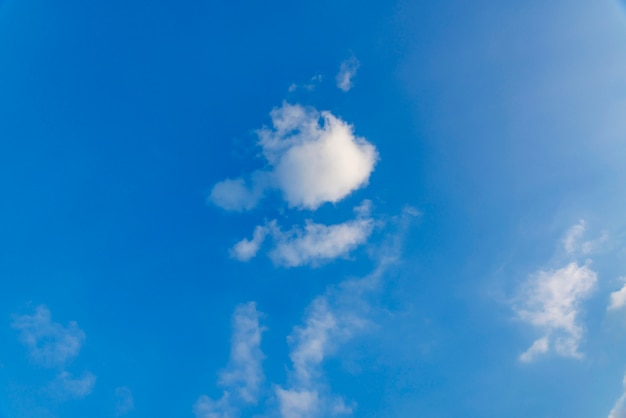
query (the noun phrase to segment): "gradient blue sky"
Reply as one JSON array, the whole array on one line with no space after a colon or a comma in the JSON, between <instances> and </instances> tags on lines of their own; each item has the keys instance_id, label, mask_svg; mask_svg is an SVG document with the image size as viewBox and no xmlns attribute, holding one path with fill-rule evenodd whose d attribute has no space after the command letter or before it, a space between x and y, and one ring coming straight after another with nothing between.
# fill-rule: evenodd
<instances>
[{"instance_id":1,"label":"gradient blue sky","mask_svg":"<svg viewBox=\"0 0 626 418\"><path fill-rule=\"evenodd\" d=\"M0 418L103 417L287 418L368 417L509 417L626 418L626 155L626 13L617 0L439 1L193 2L0 0Z\"/></svg>"}]
</instances>

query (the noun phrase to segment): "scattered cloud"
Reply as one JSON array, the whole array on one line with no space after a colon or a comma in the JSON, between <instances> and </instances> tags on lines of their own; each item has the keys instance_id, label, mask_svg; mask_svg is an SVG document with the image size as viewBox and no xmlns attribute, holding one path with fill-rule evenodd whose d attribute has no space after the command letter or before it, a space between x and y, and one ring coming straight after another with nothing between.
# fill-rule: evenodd
<instances>
[{"instance_id":1,"label":"scattered cloud","mask_svg":"<svg viewBox=\"0 0 626 418\"><path fill-rule=\"evenodd\" d=\"M315 298L308 308L302 326L295 326L289 338L291 367L289 371L288 385L275 387L275 392L279 405L279 410L282 418L317 418L352 414L356 404L346 404L343 398L332 394L325 381L322 368L324 361L338 352L343 344L372 328L373 324L371 319L372 309L369 303L369 297L380 290L383 278L389 268L397 262L401 248L401 239L409 223L408 220L414 217L416 212L411 208L407 208L399 219L400 231L391 237L378 253L377 267L370 274L362 278L346 280L335 286L330 286L325 293Z\"/></svg>"},{"instance_id":2,"label":"scattered cloud","mask_svg":"<svg viewBox=\"0 0 626 418\"><path fill-rule=\"evenodd\" d=\"M85 334L78 326L76 322L71 322L65 327L58 323L52 321L50 312L46 306L40 304L32 315L22 315L14 316L12 327L20 332L19 339L29 350L29 356L36 363L47 368L58 368L63 367L79 354L85 339Z\"/></svg>"},{"instance_id":3,"label":"scattered cloud","mask_svg":"<svg viewBox=\"0 0 626 418\"><path fill-rule=\"evenodd\" d=\"M229 399L229 393L225 391L223 395L219 400L214 400L205 395L200 396L193 408L194 415L198 418L233 418L237 416L236 411L230 404Z\"/></svg>"},{"instance_id":4,"label":"scattered cloud","mask_svg":"<svg viewBox=\"0 0 626 418\"><path fill-rule=\"evenodd\" d=\"M318 85L323 81L323 75L319 74L314 75L307 83L301 84L292 83L287 90L292 93L299 89L303 89L309 91L315 90Z\"/></svg>"},{"instance_id":5,"label":"scattered cloud","mask_svg":"<svg viewBox=\"0 0 626 418\"><path fill-rule=\"evenodd\" d=\"M231 340L231 350L230 357L227 367L220 373L218 385L226 389L220 399L214 400L204 395L199 398L194 407L194 412L197 418L227 418L235 416L238 410L238 406L244 404L256 404L264 378L262 363L264 356L260 348L263 329L260 325L260 314L257 310L254 301L237 306L232 318L233 326L233 332Z\"/></svg>"},{"instance_id":6,"label":"scattered cloud","mask_svg":"<svg viewBox=\"0 0 626 418\"><path fill-rule=\"evenodd\" d=\"M303 228L295 227L285 232L278 230L274 231L275 247L268 255L276 265L287 267L295 267L305 265L317 265L326 261L345 256L352 250L366 242L372 231L374 224L372 219L357 219L339 224L331 225L318 224L308 221Z\"/></svg>"},{"instance_id":7,"label":"scattered cloud","mask_svg":"<svg viewBox=\"0 0 626 418\"><path fill-rule=\"evenodd\" d=\"M279 410L282 418L308 418L316 416L319 406L319 401L317 392L304 390L300 391L294 390L285 390L279 387L276 390L276 394L279 404Z\"/></svg>"},{"instance_id":8,"label":"scattered cloud","mask_svg":"<svg viewBox=\"0 0 626 418\"><path fill-rule=\"evenodd\" d=\"M359 61L355 57L351 57L341 63L339 71L336 77L336 82L338 88L345 92L349 91L353 86L353 79L360 65Z\"/></svg>"},{"instance_id":9,"label":"scattered cloud","mask_svg":"<svg viewBox=\"0 0 626 418\"><path fill-rule=\"evenodd\" d=\"M244 238L236 244L233 247L230 251L231 257L243 262L248 261L256 256L261 247L270 228L267 226L257 226L254 231L252 239L250 240Z\"/></svg>"},{"instance_id":10,"label":"scattered cloud","mask_svg":"<svg viewBox=\"0 0 626 418\"><path fill-rule=\"evenodd\" d=\"M242 178L234 179L227 179L216 184L210 192L209 201L222 208L229 211L238 211L249 210L255 207L264 194L264 183L265 176L259 175L253 176L252 186L248 186Z\"/></svg>"},{"instance_id":11,"label":"scattered cloud","mask_svg":"<svg viewBox=\"0 0 626 418\"><path fill-rule=\"evenodd\" d=\"M345 257L357 247L365 243L372 232L375 224L374 220L370 216L371 202L367 200L355 208L356 218L342 223L330 225L318 224L308 220L303 228L295 226L284 232L275 220L256 227L251 239L243 239L233 246L230 252L232 257L240 261L247 261L256 256L267 236L270 235L273 240L273 247L269 254L270 259L278 266L287 267L296 267L306 265L311 265L315 266L340 257Z\"/></svg>"},{"instance_id":12,"label":"scattered cloud","mask_svg":"<svg viewBox=\"0 0 626 418\"><path fill-rule=\"evenodd\" d=\"M79 354L86 337L85 333L79 328L76 322L72 321L66 326L53 322L49 309L43 305L36 307L33 314L17 315L13 317L12 327L20 332L19 339L29 350L29 356L34 363L47 368L58 369L59 373L54 381L49 384L48 391L51 395L59 400L80 399L91 393L96 381L96 376L90 372L85 372L79 377L75 377L70 373L66 371L66 365Z\"/></svg>"},{"instance_id":13,"label":"scattered cloud","mask_svg":"<svg viewBox=\"0 0 626 418\"><path fill-rule=\"evenodd\" d=\"M134 399L131 390L127 387L117 387L114 392L115 398L115 402L116 416L120 416L125 415L134 410Z\"/></svg>"},{"instance_id":14,"label":"scattered cloud","mask_svg":"<svg viewBox=\"0 0 626 418\"><path fill-rule=\"evenodd\" d=\"M378 154L374 146L362 138L354 135L352 126L327 111L319 112L315 109L291 104L284 102L282 106L271 110L272 128L265 127L257 131L259 139L258 143L268 164L268 169L254 172L247 183L243 178L223 180L214 186L209 197L210 201L223 209L237 211L248 210L254 208L267 189L278 189L289 206L293 208L314 210L326 202L336 203L351 193L367 184L378 158Z\"/></svg>"},{"instance_id":15,"label":"scattered cloud","mask_svg":"<svg viewBox=\"0 0 626 418\"><path fill-rule=\"evenodd\" d=\"M79 377L75 377L70 373L66 371L62 371L50 385L49 390L53 397L60 400L81 399L85 397L91 393L96 383L96 376L89 372L85 372Z\"/></svg>"},{"instance_id":16,"label":"scattered cloud","mask_svg":"<svg viewBox=\"0 0 626 418\"><path fill-rule=\"evenodd\" d=\"M607 418L626 418L626 375L623 380L624 392L618 400L609 414Z\"/></svg>"},{"instance_id":17,"label":"scattered cloud","mask_svg":"<svg viewBox=\"0 0 626 418\"><path fill-rule=\"evenodd\" d=\"M615 291L610 294L610 302L608 308L610 310L617 310L622 308L626 306L626 283L625 283L620 290ZM626 282L626 277L621 279Z\"/></svg>"},{"instance_id":18,"label":"scattered cloud","mask_svg":"<svg viewBox=\"0 0 626 418\"><path fill-rule=\"evenodd\" d=\"M608 241L608 235L606 232L602 232L598 238L591 240L583 240L583 238L587 228L585 220L580 220L578 223L569 228L562 241L563 247L566 253L571 256L586 256L600 249L602 245Z\"/></svg>"},{"instance_id":19,"label":"scattered cloud","mask_svg":"<svg viewBox=\"0 0 626 418\"><path fill-rule=\"evenodd\" d=\"M583 328L578 321L582 302L591 294L597 281L597 274L586 265L581 265L573 262L564 267L556 270L541 270L531 276L525 284L520 296L521 301L516 308L519 318L542 330L544 335L534 343L526 352L521 355L520 360L527 362L534 360L537 355L546 353L551 349L561 356L577 358L583 357L578 350L580 341L583 336Z\"/></svg>"},{"instance_id":20,"label":"scattered cloud","mask_svg":"<svg viewBox=\"0 0 626 418\"><path fill-rule=\"evenodd\" d=\"M231 341L231 350L230 359L227 367L221 374L219 381L221 386L228 387L230 391L247 403L256 403L261 385L264 379L262 364L264 356L260 348L261 339L263 330L259 323L260 316L254 301L238 306L233 315L233 333Z\"/></svg>"},{"instance_id":21,"label":"scattered cloud","mask_svg":"<svg viewBox=\"0 0 626 418\"><path fill-rule=\"evenodd\" d=\"M580 220L577 224L573 225L567 232L562 242L565 250L568 254L572 254L581 249L580 241L584 235L585 229L585 220Z\"/></svg>"}]
</instances>

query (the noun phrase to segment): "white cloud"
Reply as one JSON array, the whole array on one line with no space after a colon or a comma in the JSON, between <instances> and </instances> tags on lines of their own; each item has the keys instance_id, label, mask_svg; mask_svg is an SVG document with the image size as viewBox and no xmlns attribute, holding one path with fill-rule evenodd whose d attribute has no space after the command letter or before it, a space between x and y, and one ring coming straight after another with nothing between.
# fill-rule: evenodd
<instances>
[{"instance_id":1,"label":"white cloud","mask_svg":"<svg viewBox=\"0 0 626 418\"><path fill-rule=\"evenodd\" d=\"M547 353L549 349L549 342L548 337L543 337L536 340L527 351L523 353L520 357L520 361L525 362L531 362L539 355Z\"/></svg>"},{"instance_id":2,"label":"white cloud","mask_svg":"<svg viewBox=\"0 0 626 418\"><path fill-rule=\"evenodd\" d=\"M256 404L261 384L264 379L262 364L264 356L260 348L263 328L259 325L259 314L254 301L238 306L233 315L233 333L231 341L231 351L229 364L221 374L219 382L221 386L228 387L231 392L235 394L246 403Z\"/></svg>"},{"instance_id":3,"label":"white cloud","mask_svg":"<svg viewBox=\"0 0 626 418\"><path fill-rule=\"evenodd\" d=\"M586 229L584 220L580 220L577 224L572 226L567 232L563 240L563 245L565 250L568 254L572 254L581 249L580 246L580 241L582 238Z\"/></svg>"},{"instance_id":4,"label":"white cloud","mask_svg":"<svg viewBox=\"0 0 626 418\"><path fill-rule=\"evenodd\" d=\"M624 284L622 288L610 294L610 303L608 309L611 310L616 310L622 308L626 305L626 284ZM626 282L626 277L622 279Z\"/></svg>"},{"instance_id":5,"label":"white cloud","mask_svg":"<svg viewBox=\"0 0 626 418\"><path fill-rule=\"evenodd\" d=\"M375 147L363 138L354 136L353 127L327 111L319 112L312 108L289 104L285 102L281 107L273 109L270 114L273 128L263 128L257 131L262 152L269 165L269 170L253 172L249 185L242 179L229 179L215 185L208 199L216 205L228 210L248 210L254 207L267 189L272 188L280 190L289 207L315 210L321 205L328 202L336 203L354 191L366 185L377 161L378 155Z\"/></svg>"},{"instance_id":6,"label":"white cloud","mask_svg":"<svg viewBox=\"0 0 626 418\"><path fill-rule=\"evenodd\" d=\"M124 415L130 412L134 409L134 399L131 390L127 387L117 387L114 392L116 400L115 401L116 415L119 416Z\"/></svg>"},{"instance_id":7,"label":"white cloud","mask_svg":"<svg viewBox=\"0 0 626 418\"><path fill-rule=\"evenodd\" d=\"M578 223L570 227L562 241L563 247L567 254L571 256L581 255L585 256L597 251L608 241L608 235L606 232L602 232L598 238L584 241L583 238L587 228L585 221L581 219Z\"/></svg>"},{"instance_id":8,"label":"white cloud","mask_svg":"<svg viewBox=\"0 0 626 418\"><path fill-rule=\"evenodd\" d=\"M626 375L623 380L623 384L625 391L622 395L618 400L609 414L607 418L626 418Z\"/></svg>"},{"instance_id":9,"label":"white cloud","mask_svg":"<svg viewBox=\"0 0 626 418\"><path fill-rule=\"evenodd\" d=\"M381 278L391 264L396 258L398 254L386 254L380 260L378 267L369 275L361 279L347 280L336 286L329 287L325 293L314 300L307 310L303 325L295 327L288 340L291 347L290 358L292 365L289 374L289 384L285 387L276 386L275 391L279 404L279 409L282 418L317 418L351 414L355 406L348 406L342 398L331 394L329 389L325 383L322 368L323 362L331 356L335 355L341 346L359 334L365 332L371 324L369 316L370 307L367 301L367 296L379 288Z\"/></svg>"},{"instance_id":10,"label":"white cloud","mask_svg":"<svg viewBox=\"0 0 626 418\"><path fill-rule=\"evenodd\" d=\"M194 406L193 411L196 418L232 418L236 416L236 413L230 405L229 398L229 393L225 392L221 398L216 401L205 395L200 396Z\"/></svg>"},{"instance_id":11,"label":"white cloud","mask_svg":"<svg viewBox=\"0 0 626 418\"><path fill-rule=\"evenodd\" d=\"M89 372L83 373L80 377L76 378L70 373L66 371L62 371L50 385L50 393L56 398L61 400L72 399L82 399L91 393L96 383L96 376Z\"/></svg>"},{"instance_id":12,"label":"white cloud","mask_svg":"<svg viewBox=\"0 0 626 418\"><path fill-rule=\"evenodd\" d=\"M39 305L32 315L22 315L14 317L12 327L20 331L19 339L29 350L29 355L34 362L43 366L52 368L65 366L70 361L79 354L86 335L78 326L76 322L70 322L67 327L52 321L50 312L46 306Z\"/></svg>"},{"instance_id":13,"label":"white cloud","mask_svg":"<svg viewBox=\"0 0 626 418\"><path fill-rule=\"evenodd\" d=\"M353 250L366 242L374 227L374 220L370 218L371 202L366 200L354 208L356 219L342 223L330 225L318 224L308 220L303 228L295 226L287 231L283 231L275 220L255 228L252 239L243 239L234 245L230 251L231 257L245 262L256 256L267 236L270 235L273 240L273 248L268 254L275 265L286 267L295 267L305 265L317 265L341 257L345 257Z\"/></svg>"},{"instance_id":14,"label":"white cloud","mask_svg":"<svg viewBox=\"0 0 626 418\"><path fill-rule=\"evenodd\" d=\"M230 252L231 257L243 262L248 261L256 256L266 236L269 229L267 226L257 226L253 232L253 236L251 240L243 239L233 246Z\"/></svg>"},{"instance_id":15,"label":"white cloud","mask_svg":"<svg viewBox=\"0 0 626 418\"><path fill-rule=\"evenodd\" d=\"M254 182L253 187L249 187L243 179L240 178L236 179L227 179L216 184L210 192L209 200L218 206L226 210L235 211L249 210L255 207L263 195L263 188L259 186L263 183Z\"/></svg>"},{"instance_id":16,"label":"white cloud","mask_svg":"<svg viewBox=\"0 0 626 418\"><path fill-rule=\"evenodd\" d=\"M352 57L341 63L339 72L336 77L336 82L338 88L345 92L349 91L353 86L352 80L356 74L357 71L360 65L359 61L354 57Z\"/></svg>"},{"instance_id":17,"label":"white cloud","mask_svg":"<svg viewBox=\"0 0 626 418\"><path fill-rule=\"evenodd\" d=\"M339 224L331 225L316 224L308 220L303 229L295 227L286 232L275 229L273 235L276 242L274 249L268 254L275 264L286 267L294 267L311 264L315 265L326 261L345 256L352 250L366 242L372 231L374 223L372 219L358 219Z\"/></svg>"},{"instance_id":18,"label":"white cloud","mask_svg":"<svg viewBox=\"0 0 626 418\"><path fill-rule=\"evenodd\" d=\"M60 370L58 376L48 385L48 393L60 401L71 399L81 399L91 393L96 382L96 376L89 371L85 372L79 377L75 377L65 370L68 363L79 354L86 337L85 333L79 328L76 322L71 321L67 327L52 321L50 312L46 306L41 305L35 308L35 312L31 315L17 315L13 317L12 327L20 331L19 339L29 350L29 356L33 362L43 367L56 369Z\"/></svg>"},{"instance_id":19,"label":"white cloud","mask_svg":"<svg viewBox=\"0 0 626 418\"><path fill-rule=\"evenodd\" d=\"M285 390L277 387L276 392L279 404L279 410L282 418L308 418L316 416L319 406L319 400L317 392L304 390L300 391L294 390Z\"/></svg>"},{"instance_id":20,"label":"white cloud","mask_svg":"<svg viewBox=\"0 0 626 418\"><path fill-rule=\"evenodd\" d=\"M227 367L220 373L218 385L227 389L219 400L214 400L204 395L199 398L194 407L194 412L197 418L228 418L236 416L238 412L237 406L241 404L256 404L264 378L262 363L264 356L260 348L261 339L263 330L259 323L260 315L254 302L238 305L233 315L233 333L231 339L231 350L230 357Z\"/></svg>"},{"instance_id":21,"label":"white cloud","mask_svg":"<svg viewBox=\"0 0 626 418\"><path fill-rule=\"evenodd\" d=\"M586 265L581 265L573 262L562 268L557 270L540 271L531 276L525 284L519 297L520 301L516 308L519 318L529 323L542 331L545 335L538 340L519 358L523 361L533 360L538 354L547 353L551 347L560 356L579 358L583 355L578 350L579 344L584 332L583 328L578 322L581 306L581 302L589 296L593 290L597 281L597 274Z\"/></svg>"}]
</instances>

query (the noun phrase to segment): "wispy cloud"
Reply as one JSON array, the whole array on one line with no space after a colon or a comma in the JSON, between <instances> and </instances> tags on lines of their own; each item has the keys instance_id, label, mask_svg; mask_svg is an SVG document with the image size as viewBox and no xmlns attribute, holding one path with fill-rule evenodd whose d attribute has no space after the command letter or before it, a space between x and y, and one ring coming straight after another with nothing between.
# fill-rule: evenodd
<instances>
[{"instance_id":1,"label":"wispy cloud","mask_svg":"<svg viewBox=\"0 0 626 418\"><path fill-rule=\"evenodd\" d=\"M339 224L331 225L318 224L308 221L303 228L295 227L285 232L279 231L275 232L276 245L269 255L273 262L277 265L287 267L295 267L305 265L316 265L326 261L345 256L351 251L360 245L364 244L371 233L373 228L373 219L358 219Z\"/></svg>"},{"instance_id":2,"label":"wispy cloud","mask_svg":"<svg viewBox=\"0 0 626 418\"><path fill-rule=\"evenodd\" d=\"M269 170L262 170L252 173L247 183L243 178L222 180L213 187L209 199L214 204L227 210L248 210L255 207L267 189L278 189L289 206L293 208L314 210L326 202L338 202L355 190L367 184L378 158L378 154L374 146L362 138L354 135L352 126L327 111L319 112L315 109L286 103L270 112L273 128L265 127L257 131L259 139L258 143L269 166Z\"/></svg>"},{"instance_id":3,"label":"wispy cloud","mask_svg":"<svg viewBox=\"0 0 626 418\"><path fill-rule=\"evenodd\" d=\"M590 268L588 264L580 264L576 261L572 261L562 268L540 270L531 275L521 288L517 298L515 309L519 318L542 331L543 335L533 343L529 349L520 356L520 360L524 362L533 361L537 356L547 353L552 350L560 356L578 358L583 357L579 350L580 342L584 334L584 329L579 320L583 301L591 295L597 283L597 273ZM581 221L568 230L562 242L567 255L572 255L585 246L580 244L585 228L585 221ZM589 252L582 251L582 255Z\"/></svg>"},{"instance_id":4,"label":"wispy cloud","mask_svg":"<svg viewBox=\"0 0 626 418\"><path fill-rule=\"evenodd\" d=\"M75 377L70 373L66 371L62 371L53 382L49 385L49 391L55 398L60 400L77 399L82 399L91 393L96 383L96 376L90 372L85 372L79 377Z\"/></svg>"},{"instance_id":5,"label":"wispy cloud","mask_svg":"<svg viewBox=\"0 0 626 418\"><path fill-rule=\"evenodd\" d=\"M270 226L265 226L261 225L256 227L253 233L252 239L243 239L233 246L230 252L231 256L232 257L240 261L244 262L248 261L256 256L262 245L268 232L272 229Z\"/></svg>"},{"instance_id":6,"label":"wispy cloud","mask_svg":"<svg viewBox=\"0 0 626 418\"><path fill-rule=\"evenodd\" d=\"M252 239L243 239L233 246L231 250L231 256L241 261L247 261L256 256L264 240L269 235L273 241L273 248L269 251L269 256L275 265L285 267L296 267L306 265L311 265L315 266L337 258L346 256L357 247L365 243L373 230L375 222L370 216L369 210L370 202L366 201L359 206L355 208L356 218L342 223L327 225L307 221L303 227L295 226L286 231L282 230L276 220L269 222L265 225L255 227Z\"/></svg>"},{"instance_id":7,"label":"wispy cloud","mask_svg":"<svg viewBox=\"0 0 626 418\"><path fill-rule=\"evenodd\" d=\"M47 307L42 305L37 307L32 315L17 315L13 317L12 327L20 331L19 339L29 350L29 356L36 363L45 367L53 368L62 367L78 355L85 340L85 334L78 326L76 322L71 322L66 326L52 321L50 312Z\"/></svg>"},{"instance_id":8,"label":"wispy cloud","mask_svg":"<svg viewBox=\"0 0 626 418\"><path fill-rule=\"evenodd\" d=\"M371 329L371 308L367 299L380 290L382 278L388 270L399 258L400 246L395 235L390 245L379 253L377 266L372 273L362 278L346 280L335 286L330 286L324 294L315 298L308 308L302 325L295 327L289 338L291 367L288 379L288 385L274 387L282 418L308 418L325 417L351 414L356 404L346 403L343 398L332 394L324 379L322 365L327 358L336 354L341 346L358 335ZM407 225L407 220L416 215L414 210L409 209L404 212L401 222L403 230ZM402 235L404 230L397 235Z\"/></svg>"},{"instance_id":9,"label":"wispy cloud","mask_svg":"<svg viewBox=\"0 0 626 418\"><path fill-rule=\"evenodd\" d=\"M598 238L590 240L583 240L587 228L585 220L580 220L578 223L569 228L562 241L563 247L566 253L571 256L586 256L599 250L607 241L609 237L607 233L603 232Z\"/></svg>"},{"instance_id":10,"label":"wispy cloud","mask_svg":"<svg viewBox=\"0 0 626 418\"><path fill-rule=\"evenodd\" d=\"M626 375L623 380L624 392L618 400L609 414L607 418L626 418Z\"/></svg>"},{"instance_id":11,"label":"wispy cloud","mask_svg":"<svg viewBox=\"0 0 626 418\"><path fill-rule=\"evenodd\" d=\"M264 379L262 364L264 356L260 348L263 329L259 324L260 314L257 310L254 301L238 306L233 315L233 333L231 341L231 350L230 359L227 367L220 375L219 384L227 388L247 403L256 403L261 385Z\"/></svg>"},{"instance_id":12,"label":"wispy cloud","mask_svg":"<svg viewBox=\"0 0 626 418\"><path fill-rule=\"evenodd\" d=\"M36 307L33 314L17 315L13 317L12 327L20 332L19 339L29 350L29 356L33 362L43 367L57 369L59 373L55 380L49 385L48 390L51 395L60 400L75 399L80 399L88 395L92 391L96 381L95 375L90 372L84 372L79 378L66 371L67 365L78 355L86 338L85 334L74 321L65 326L53 321L49 309L43 305Z\"/></svg>"},{"instance_id":13,"label":"wispy cloud","mask_svg":"<svg viewBox=\"0 0 626 418\"><path fill-rule=\"evenodd\" d=\"M125 415L134 410L134 400L132 392L128 387L117 387L114 392L115 398L115 404L116 416L120 416Z\"/></svg>"},{"instance_id":14,"label":"wispy cloud","mask_svg":"<svg viewBox=\"0 0 626 418\"><path fill-rule=\"evenodd\" d=\"M353 86L353 79L360 65L359 61L355 57L351 57L341 63L339 71L336 77L336 82L338 88L345 92L349 91Z\"/></svg>"},{"instance_id":15,"label":"wispy cloud","mask_svg":"<svg viewBox=\"0 0 626 418\"><path fill-rule=\"evenodd\" d=\"M309 91L315 90L318 85L323 81L323 75L319 74L314 75L307 83L301 84L292 83L287 90L292 93L299 89L303 89Z\"/></svg>"},{"instance_id":16,"label":"wispy cloud","mask_svg":"<svg viewBox=\"0 0 626 418\"><path fill-rule=\"evenodd\" d=\"M235 416L240 405L257 403L264 377L262 363L264 356L260 348L263 329L260 325L260 314L257 310L254 301L237 306L232 319L233 332L231 340L231 349L230 358L227 366L219 375L218 386L225 388L223 395L220 399L214 400L204 394L197 401L194 407L194 412L197 418L226 418Z\"/></svg>"},{"instance_id":17,"label":"wispy cloud","mask_svg":"<svg viewBox=\"0 0 626 418\"><path fill-rule=\"evenodd\" d=\"M230 397L228 392L224 392L223 396L219 400L214 400L205 395L200 396L194 405L193 410L196 418L233 418L238 415L237 410L230 405Z\"/></svg>"}]
</instances>

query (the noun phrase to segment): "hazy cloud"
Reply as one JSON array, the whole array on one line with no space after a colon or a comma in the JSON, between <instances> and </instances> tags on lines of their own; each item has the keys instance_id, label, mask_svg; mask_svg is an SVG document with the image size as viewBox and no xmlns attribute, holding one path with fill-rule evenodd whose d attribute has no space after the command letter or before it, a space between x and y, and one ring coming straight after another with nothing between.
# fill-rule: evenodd
<instances>
[{"instance_id":1,"label":"hazy cloud","mask_svg":"<svg viewBox=\"0 0 626 418\"><path fill-rule=\"evenodd\" d=\"M47 307L40 304L32 315L15 315L11 326L20 331L19 339L29 350L29 356L36 363L48 368L62 367L78 355L85 340L85 333L78 327L77 323L72 321L65 327L58 323L52 321L50 312Z\"/></svg>"},{"instance_id":2,"label":"hazy cloud","mask_svg":"<svg viewBox=\"0 0 626 418\"><path fill-rule=\"evenodd\" d=\"M127 387L117 387L115 390L115 401L116 415L119 416L124 415L130 412L134 409L134 399L131 390Z\"/></svg>"},{"instance_id":3,"label":"hazy cloud","mask_svg":"<svg viewBox=\"0 0 626 418\"><path fill-rule=\"evenodd\" d=\"M62 371L50 385L49 389L51 394L56 398L60 400L77 399L82 399L91 393L96 383L96 376L89 372L85 372L79 377L75 377L70 373L66 371Z\"/></svg>"},{"instance_id":4,"label":"hazy cloud","mask_svg":"<svg viewBox=\"0 0 626 418\"><path fill-rule=\"evenodd\" d=\"M356 74L357 71L360 65L359 61L355 57L351 57L341 63L339 71L336 77L336 82L338 88L345 92L349 91L353 86L352 80Z\"/></svg>"}]
</instances>

